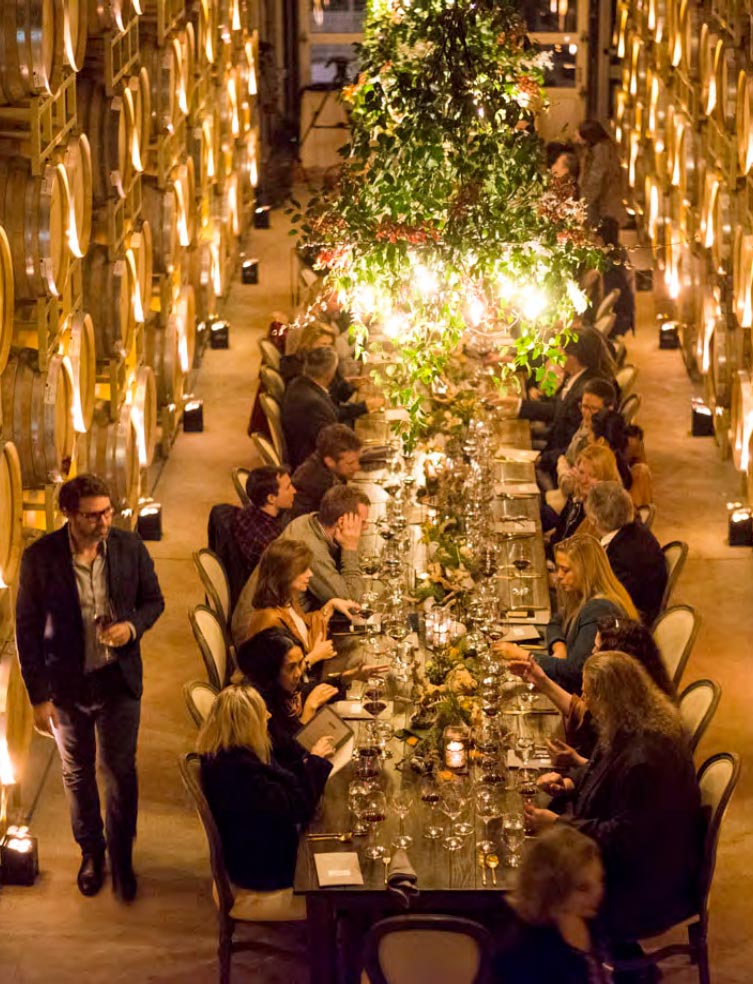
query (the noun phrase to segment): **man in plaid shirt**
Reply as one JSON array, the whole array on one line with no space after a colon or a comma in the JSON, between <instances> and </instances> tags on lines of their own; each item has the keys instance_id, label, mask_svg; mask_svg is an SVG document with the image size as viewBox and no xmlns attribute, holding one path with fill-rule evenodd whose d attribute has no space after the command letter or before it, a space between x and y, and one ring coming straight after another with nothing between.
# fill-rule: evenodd
<instances>
[{"instance_id":1,"label":"man in plaid shirt","mask_svg":"<svg viewBox=\"0 0 753 984\"><path fill-rule=\"evenodd\" d=\"M254 570L265 547L280 535L282 528L279 512L291 508L296 493L287 467L264 466L251 471L246 481L246 492L251 504L234 514L233 533L245 563L247 576Z\"/></svg>"}]
</instances>

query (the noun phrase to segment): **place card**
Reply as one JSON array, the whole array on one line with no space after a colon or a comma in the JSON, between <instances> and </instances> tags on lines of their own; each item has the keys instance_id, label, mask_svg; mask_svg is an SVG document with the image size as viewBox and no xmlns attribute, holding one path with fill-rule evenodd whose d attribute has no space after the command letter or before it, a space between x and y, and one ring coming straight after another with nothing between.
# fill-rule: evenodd
<instances>
[{"instance_id":1,"label":"place card","mask_svg":"<svg viewBox=\"0 0 753 984\"><path fill-rule=\"evenodd\" d=\"M495 452L495 457L498 459L522 462L535 462L541 453L537 450L511 447L512 446L498 446Z\"/></svg>"},{"instance_id":2,"label":"place card","mask_svg":"<svg viewBox=\"0 0 753 984\"><path fill-rule=\"evenodd\" d=\"M533 625L515 625L510 627L503 637L502 641L520 644L526 642L542 643L542 639L538 630Z\"/></svg>"},{"instance_id":3,"label":"place card","mask_svg":"<svg viewBox=\"0 0 753 984\"><path fill-rule=\"evenodd\" d=\"M508 758L507 760L508 768L515 769L521 769L526 768L536 770L546 769L551 771L552 767L551 759L549 754L540 752L537 756L532 756L525 765L519 757L514 749L508 749Z\"/></svg>"},{"instance_id":4,"label":"place card","mask_svg":"<svg viewBox=\"0 0 753 984\"><path fill-rule=\"evenodd\" d=\"M494 532L498 534L507 535L518 537L529 536L535 535L537 528L536 520L531 519L500 519L494 525Z\"/></svg>"},{"instance_id":5,"label":"place card","mask_svg":"<svg viewBox=\"0 0 753 984\"><path fill-rule=\"evenodd\" d=\"M357 853L353 852L334 852L332 853L316 853L314 857L318 880L320 887L329 887L351 885L363 885L363 878Z\"/></svg>"},{"instance_id":6,"label":"place card","mask_svg":"<svg viewBox=\"0 0 753 984\"><path fill-rule=\"evenodd\" d=\"M536 483L514 482L515 483L494 484L494 496L517 497L540 495L540 491Z\"/></svg>"}]
</instances>

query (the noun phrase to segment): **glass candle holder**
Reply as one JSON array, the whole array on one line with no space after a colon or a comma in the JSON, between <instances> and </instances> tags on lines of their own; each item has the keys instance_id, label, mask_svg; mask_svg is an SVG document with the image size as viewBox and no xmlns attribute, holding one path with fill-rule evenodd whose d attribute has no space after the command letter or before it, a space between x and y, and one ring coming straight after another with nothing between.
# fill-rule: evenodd
<instances>
[{"instance_id":1,"label":"glass candle holder","mask_svg":"<svg viewBox=\"0 0 753 984\"><path fill-rule=\"evenodd\" d=\"M444 761L446 768L456 771L462 771L467 769L470 737L469 729L464 725L450 725L445 728L443 737Z\"/></svg>"}]
</instances>

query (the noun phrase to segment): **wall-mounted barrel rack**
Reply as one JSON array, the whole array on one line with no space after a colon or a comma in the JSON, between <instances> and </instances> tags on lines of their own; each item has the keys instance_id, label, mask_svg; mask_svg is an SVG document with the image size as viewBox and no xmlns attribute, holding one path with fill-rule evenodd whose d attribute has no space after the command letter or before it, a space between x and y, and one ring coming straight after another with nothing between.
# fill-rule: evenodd
<instances>
[{"instance_id":1,"label":"wall-mounted barrel rack","mask_svg":"<svg viewBox=\"0 0 753 984\"><path fill-rule=\"evenodd\" d=\"M705 396L714 414L716 437L724 457L732 457L753 503L753 399L751 330L753 326L753 46L751 42L753 0L618 0L614 44L623 62L622 86L615 98L615 133L626 163L631 194L659 270L660 303L666 314L682 323L683 354L690 372L703 377Z\"/></svg>"},{"instance_id":2,"label":"wall-mounted barrel rack","mask_svg":"<svg viewBox=\"0 0 753 984\"><path fill-rule=\"evenodd\" d=\"M197 360L197 322L211 316L227 291L237 259L239 241L252 217L260 156L258 111L256 102L259 14L255 0L42 0L3 0L0 76L0 596L0 639L8 636L12 596L23 544L60 524L56 495L62 480L86 469L107 478L123 524L133 523L141 495L151 492L150 465L169 452L181 420L186 380Z\"/></svg>"}]
</instances>

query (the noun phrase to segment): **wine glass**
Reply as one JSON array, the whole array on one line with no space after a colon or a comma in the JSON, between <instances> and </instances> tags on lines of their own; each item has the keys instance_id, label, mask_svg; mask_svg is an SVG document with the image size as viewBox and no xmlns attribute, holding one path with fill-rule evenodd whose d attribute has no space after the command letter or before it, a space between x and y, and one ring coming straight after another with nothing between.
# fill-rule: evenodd
<instances>
[{"instance_id":1,"label":"wine glass","mask_svg":"<svg viewBox=\"0 0 753 984\"><path fill-rule=\"evenodd\" d=\"M476 789L475 800L476 815L482 820L484 827L484 837L477 845L477 849L485 854L494 850L495 846L489 835L489 822L501 814L501 800L497 791L490 787L481 787Z\"/></svg>"},{"instance_id":2,"label":"wine glass","mask_svg":"<svg viewBox=\"0 0 753 984\"><path fill-rule=\"evenodd\" d=\"M386 819L387 810L385 793L378 789L371 789L366 799L364 818L369 826L369 834L368 843L364 852L365 856L371 860L378 860L384 855L385 849L383 845L377 842L377 826Z\"/></svg>"},{"instance_id":3,"label":"wine glass","mask_svg":"<svg viewBox=\"0 0 753 984\"><path fill-rule=\"evenodd\" d=\"M383 699L385 691L385 681L380 677L374 676L368 678L363 693L363 708L369 713L376 716L382 712L387 706Z\"/></svg>"},{"instance_id":4,"label":"wine glass","mask_svg":"<svg viewBox=\"0 0 753 984\"><path fill-rule=\"evenodd\" d=\"M404 826L405 819L409 815L413 805L413 798L409 790L405 789L400 789L393 794L390 804L392 809L399 818L399 828L398 835L393 842L394 847L402 849L407 849L413 843L413 837L405 833Z\"/></svg>"},{"instance_id":5,"label":"wine glass","mask_svg":"<svg viewBox=\"0 0 753 984\"><path fill-rule=\"evenodd\" d=\"M348 787L348 802L350 811L355 819L352 825L352 832L354 836L363 836L368 832L368 828L364 820L364 814L366 806L366 799L371 789L367 783L361 780L353 780Z\"/></svg>"},{"instance_id":6,"label":"wine glass","mask_svg":"<svg viewBox=\"0 0 753 984\"><path fill-rule=\"evenodd\" d=\"M436 780L432 777L427 777L423 779L421 786L421 800L430 807L429 821L424 828L424 837L431 840L436 840L443 836L444 832L443 827L439 824L436 812L440 799L440 794L438 789Z\"/></svg>"},{"instance_id":7,"label":"wine glass","mask_svg":"<svg viewBox=\"0 0 753 984\"><path fill-rule=\"evenodd\" d=\"M450 830L443 840L443 846L449 851L459 850L462 846L462 838L453 831L453 827L465 807L466 799L461 784L454 781L449 780L442 783L440 790L440 807L450 821Z\"/></svg>"},{"instance_id":8,"label":"wine glass","mask_svg":"<svg viewBox=\"0 0 753 984\"><path fill-rule=\"evenodd\" d=\"M517 813L505 813L502 819L503 835L508 851L507 863L510 867L517 868L521 863L520 852L525 840L525 823L524 814Z\"/></svg>"},{"instance_id":9,"label":"wine glass","mask_svg":"<svg viewBox=\"0 0 753 984\"><path fill-rule=\"evenodd\" d=\"M380 751L373 729L369 726L372 722L364 722L359 729L356 747L356 776L360 779L368 782L377 778L380 770Z\"/></svg>"},{"instance_id":10,"label":"wine glass","mask_svg":"<svg viewBox=\"0 0 753 984\"><path fill-rule=\"evenodd\" d=\"M394 734L394 728L392 724L389 720L379 720L374 723L377 742L382 759L384 760L392 757L392 753L388 750L387 746Z\"/></svg>"},{"instance_id":11,"label":"wine glass","mask_svg":"<svg viewBox=\"0 0 753 984\"><path fill-rule=\"evenodd\" d=\"M523 764L523 767L520 773L519 779L521 783L529 781L531 773L527 768L535 743L534 738L526 734L522 734L517 737L516 742L517 751L520 759Z\"/></svg>"}]
</instances>

